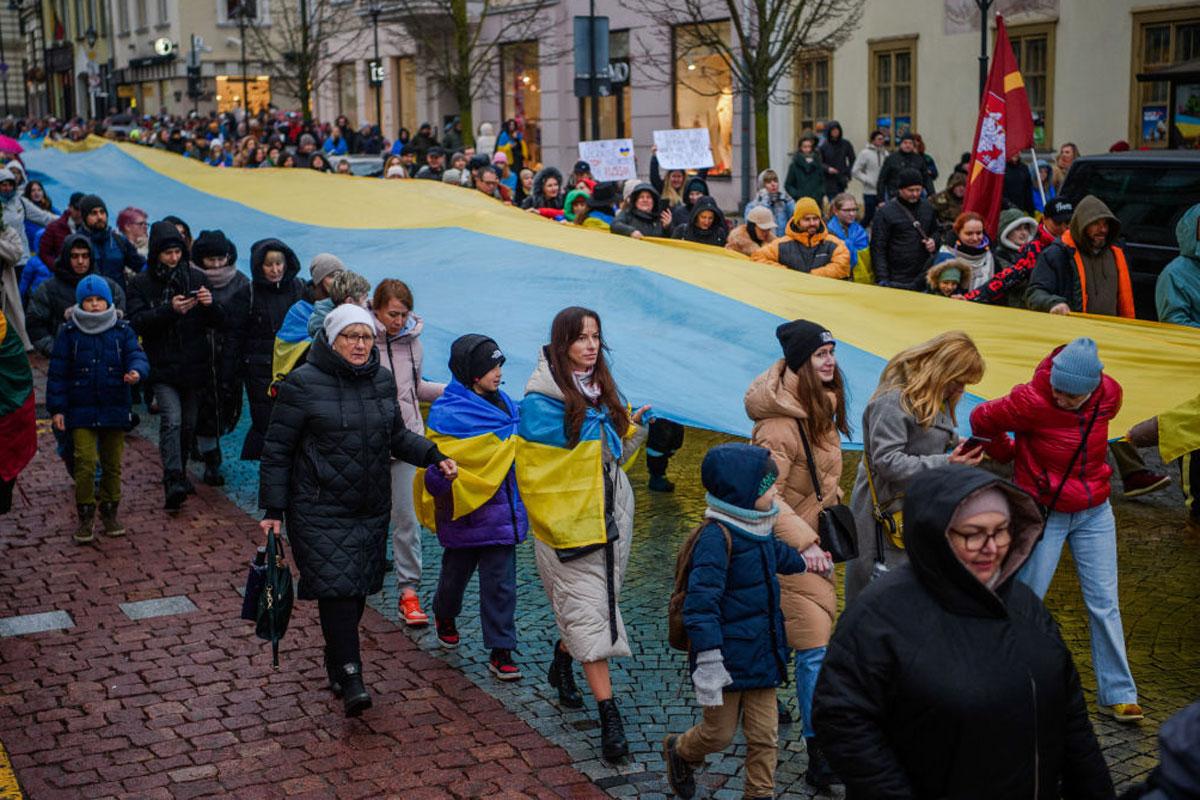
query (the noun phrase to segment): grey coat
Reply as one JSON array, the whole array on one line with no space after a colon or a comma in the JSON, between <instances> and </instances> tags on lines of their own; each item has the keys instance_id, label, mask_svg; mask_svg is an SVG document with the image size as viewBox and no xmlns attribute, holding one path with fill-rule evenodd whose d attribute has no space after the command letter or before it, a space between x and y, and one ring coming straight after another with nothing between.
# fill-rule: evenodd
<instances>
[{"instance_id":1,"label":"grey coat","mask_svg":"<svg viewBox=\"0 0 1200 800\"><path fill-rule=\"evenodd\" d=\"M922 428L912 416L902 408L899 389L871 398L863 414L864 461L869 456L877 496L884 513L900 510L904 493L910 480L919 472L947 464L950 452L957 443L958 438L951 416L943 407L929 429ZM864 464L860 462L850 505L854 515L859 541L859 557L848 564L846 572L846 603L850 602L869 582L876 554L875 523ZM896 548L884 537L884 560L890 570L908 561L905 552Z\"/></svg>"}]
</instances>

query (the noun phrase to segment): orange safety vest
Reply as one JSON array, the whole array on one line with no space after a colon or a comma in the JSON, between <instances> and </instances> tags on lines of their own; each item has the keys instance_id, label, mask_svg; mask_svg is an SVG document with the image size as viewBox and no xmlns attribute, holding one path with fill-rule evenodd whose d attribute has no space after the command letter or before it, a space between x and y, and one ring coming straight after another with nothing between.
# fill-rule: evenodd
<instances>
[{"instance_id":1,"label":"orange safety vest","mask_svg":"<svg viewBox=\"0 0 1200 800\"><path fill-rule=\"evenodd\" d=\"M1123 249L1113 245L1112 249L1118 273L1118 286L1117 313L1119 317L1133 319L1136 315L1130 276ZM1069 231L1063 234L1061 238L1064 244L1071 247L1074 252L1074 258L1081 289L1082 306L1081 310L1084 314L1088 312L1088 299L1086 275L1083 259Z\"/></svg>"}]
</instances>

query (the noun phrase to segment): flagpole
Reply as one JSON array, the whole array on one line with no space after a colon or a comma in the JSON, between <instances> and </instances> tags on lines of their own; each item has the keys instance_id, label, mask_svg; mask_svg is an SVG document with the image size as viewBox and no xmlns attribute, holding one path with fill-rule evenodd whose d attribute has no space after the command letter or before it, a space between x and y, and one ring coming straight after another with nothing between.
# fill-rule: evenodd
<instances>
[{"instance_id":1,"label":"flagpole","mask_svg":"<svg viewBox=\"0 0 1200 800\"><path fill-rule=\"evenodd\" d=\"M1045 191L1038 166L1038 160L1035 147L1031 147L1032 162L1034 167L1034 172L1042 202L1043 209L1045 208L1046 200L1046 196Z\"/></svg>"}]
</instances>

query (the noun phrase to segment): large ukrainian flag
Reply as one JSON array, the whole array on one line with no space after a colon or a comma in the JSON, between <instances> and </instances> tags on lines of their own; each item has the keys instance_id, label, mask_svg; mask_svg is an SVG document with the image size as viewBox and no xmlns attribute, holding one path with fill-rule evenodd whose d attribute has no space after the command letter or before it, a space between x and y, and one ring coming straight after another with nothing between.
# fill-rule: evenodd
<instances>
[{"instance_id":1,"label":"large ukrainian flag","mask_svg":"<svg viewBox=\"0 0 1200 800\"><path fill-rule=\"evenodd\" d=\"M1078 336L1095 338L1108 372L1125 387L1125 404L1113 427L1113 433L1200 395L1200 331L1176 326L1077 315L1061 317L814 277L757 264L714 248L677 248L559 224L499 204L481 194L428 181L388 181L294 170L214 169L163 151L130 145L106 145L83 152L32 151L23 156L60 205L73 189L99 193L114 214L125 205L138 205L156 218L175 212L194 229L219 228L245 246L269 233L288 242L305 262L319 251L331 251L373 282L398 276L411 286L425 323L426 370L431 378L446 379L449 345L462 331L486 331L505 345L508 375L523 377L531 373L555 312L576 303L595 308L602 317L617 381L635 406L651 402L658 414L689 424L748 436L750 427L741 399L752 379L779 357L774 329L783 319L808 318L828 326L838 339L838 359L848 378L856 442L862 410L887 359L899 350L950 329L966 330L978 344L988 365L983 382L969 388L958 415L965 428L971 406L1028 380L1041 359L1058 345Z\"/></svg>"}]
</instances>

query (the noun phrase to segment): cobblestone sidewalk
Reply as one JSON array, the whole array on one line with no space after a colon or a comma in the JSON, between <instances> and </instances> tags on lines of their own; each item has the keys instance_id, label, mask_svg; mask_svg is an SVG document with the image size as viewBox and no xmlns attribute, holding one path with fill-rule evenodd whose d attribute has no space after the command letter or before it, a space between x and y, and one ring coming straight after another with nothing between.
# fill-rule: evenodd
<instances>
[{"instance_id":1,"label":"cobblestone sidewalk","mask_svg":"<svg viewBox=\"0 0 1200 800\"><path fill-rule=\"evenodd\" d=\"M57 612L34 620L67 628L0 638L0 733L26 797L36 800L119 798L353 798L604 797L570 762L573 758L443 660L432 658L373 610L364 617L365 674L376 705L358 721L343 718L339 702L324 687L320 632L313 603L299 603L281 652L281 669L271 670L269 650L238 617L247 562L258 539L255 522L220 494L203 486L174 520L163 514L156 447L141 437L131 437L126 450L124 512L129 536L80 547L72 542L73 501L50 435L43 431L40 453L22 478L16 508L0 526L0 618ZM159 598L183 598L164 605L120 605Z\"/></svg>"}]
</instances>

